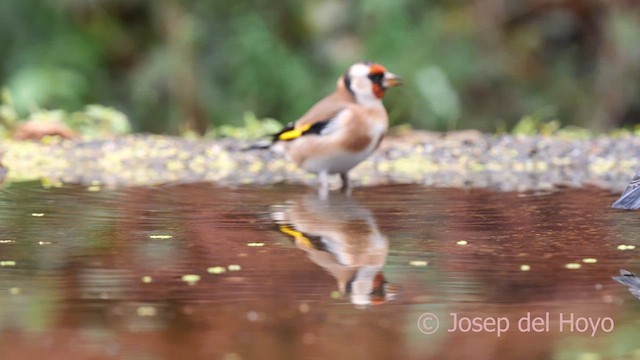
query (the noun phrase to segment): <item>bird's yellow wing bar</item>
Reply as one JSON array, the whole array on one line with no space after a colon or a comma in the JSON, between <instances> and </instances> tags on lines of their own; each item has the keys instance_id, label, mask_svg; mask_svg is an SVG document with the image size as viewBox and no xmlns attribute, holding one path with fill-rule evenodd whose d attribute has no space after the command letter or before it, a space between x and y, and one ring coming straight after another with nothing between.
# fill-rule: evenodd
<instances>
[{"instance_id":1,"label":"bird's yellow wing bar","mask_svg":"<svg viewBox=\"0 0 640 360\"><path fill-rule=\"evenodd\" d=\"M301 136L310 128L312 124L307 124L297 129L293 129L279 134L278 139L284 141L292 140Z\"/></svg>"}]
</instances>

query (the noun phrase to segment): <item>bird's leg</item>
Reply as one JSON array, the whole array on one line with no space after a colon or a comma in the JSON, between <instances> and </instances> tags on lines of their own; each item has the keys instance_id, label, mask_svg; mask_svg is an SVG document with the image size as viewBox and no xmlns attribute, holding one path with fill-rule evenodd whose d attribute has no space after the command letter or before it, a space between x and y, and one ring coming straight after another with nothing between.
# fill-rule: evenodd
<instances>
[{"instance_id":1,"label":"bird's leg","mask_svg":"<svg viewBox=\"0 0 640 360\"><path fill-rule=\"evenodd\" d=\"M345 194L350 195L352 189L350 185L348 173L346 171L345 173L341 173L340 175L342 182L341 192L342 192Z\"/></svg>"},{"instance_id":2,"label":"bird's leg","mask_svg":"<svg viewBox=\"0 0 640 360\"><path fill-rule=\"evenodd\" d=\"M326 171L321 171L318 175L320 184L318 190L318 195L320 199L327 199L329 192L329 183L328 172Z\"/></svg>"}]
</instances>

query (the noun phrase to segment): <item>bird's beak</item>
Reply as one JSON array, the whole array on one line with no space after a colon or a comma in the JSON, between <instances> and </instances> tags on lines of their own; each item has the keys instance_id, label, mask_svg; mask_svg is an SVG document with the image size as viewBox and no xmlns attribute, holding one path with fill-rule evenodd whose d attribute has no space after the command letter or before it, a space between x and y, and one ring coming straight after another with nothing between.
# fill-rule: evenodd
<instances>
[{"instance_id":1,"label":"bird's beak","mask_svg":"<svg viewBox=\"0 0 640 360\"><path fill-rule=\"evenodd\" d=\"M401 86L403 84L403 80L401 78L394 74L389 72L386 72L384 76L383 82L383 86L386 88L393 87Z\"/></svg>"}]
</instances>

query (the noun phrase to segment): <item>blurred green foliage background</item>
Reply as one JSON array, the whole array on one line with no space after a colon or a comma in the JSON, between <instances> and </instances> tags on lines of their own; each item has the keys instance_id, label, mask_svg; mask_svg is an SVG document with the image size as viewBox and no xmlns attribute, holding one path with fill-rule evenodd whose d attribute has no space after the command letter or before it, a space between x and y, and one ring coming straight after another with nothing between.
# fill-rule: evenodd
<instances>
[{"instance_id":1,"label":"blurred green foliage background","mask_svg":"<svg viewBox=\"0 0 640 360\"><path fill-rule=\"evenodd\" d=\"M562 125L577 125L596 131L634 124L640 120L640 0L290 0L275 1L263 0L7 0L0 2L0 85L7 89L17 113L21 117L39 109L62 109L69 112L79 111L89 104L100 104L120 110L130 118L134 130L173 134L189 132L203 133L223 125L242 125L247 118L274 118L286 123L297 118L312 104L334 89L336 79L350 63L364 59L379 62L404 78L407 85L389 92L385 100L393 124L408 123L416 127L437 130L476 128L484 131L509 130L525 115L542 121L559 120Z\"/></svg>"}]
</instances>

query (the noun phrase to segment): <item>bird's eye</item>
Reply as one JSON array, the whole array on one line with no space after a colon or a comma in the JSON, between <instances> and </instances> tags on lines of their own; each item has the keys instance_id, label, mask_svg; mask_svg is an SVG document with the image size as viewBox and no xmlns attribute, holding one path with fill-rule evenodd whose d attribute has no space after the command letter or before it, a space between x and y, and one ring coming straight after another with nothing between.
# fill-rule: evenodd
<instances>
[{"instance_id":1,"label":"bird's eye","mask_svg":"<svg viewBox=\"0 0 640 360\"><path fill-rule=\"evenodd\" d=\"M370 73L368 76L370 80L374 83L382 84L381 83L383 79L384 75L383 73Z\"/></svg>"}]
</instances>

